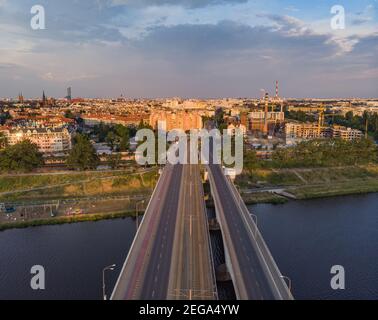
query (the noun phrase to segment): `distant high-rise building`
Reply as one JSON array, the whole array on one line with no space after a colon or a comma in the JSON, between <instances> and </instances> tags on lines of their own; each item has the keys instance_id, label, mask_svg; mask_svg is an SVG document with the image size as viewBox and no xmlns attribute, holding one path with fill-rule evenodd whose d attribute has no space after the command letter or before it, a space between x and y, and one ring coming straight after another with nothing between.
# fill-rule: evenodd
<instances>
[{"instance_id":1,"label":"distant high-rise building","mask_svg":"<svg viewBox=\"0 0 378 320\"><path fill-rule=\"evenodd\" d=\"M18 101L19 103L23 103L24 102L24 98L22 92L21 92L18 97Z\"/></svg>"},{"instance_id":2,"label":"distant high-rise building","mask_svg":"<svg viewBox=\"0 0 378 320\"><path fill-rule=\"evenodd\" d=\"M68 87L67 90L67 94L66 99L69 101L73 100L72 99L71 91L71 87Z\"/></svg>"},{"instance_id":3,"label":"distant high-rise building","mask_svg":"<svg viewBox=\"0 0 378 320\"><path fill-rule=\"evenodd\" d=\"M42 100L42 104L46 104L47 101L46 96L44 91L43 90Z\"/></svg>"}]
</instances>

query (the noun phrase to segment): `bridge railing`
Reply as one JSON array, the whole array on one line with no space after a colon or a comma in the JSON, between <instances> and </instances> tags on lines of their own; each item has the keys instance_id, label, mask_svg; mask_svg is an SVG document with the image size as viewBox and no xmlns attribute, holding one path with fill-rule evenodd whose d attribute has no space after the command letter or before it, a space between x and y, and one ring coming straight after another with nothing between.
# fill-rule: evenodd
<instances>
[{"instance_id":1,"label":"bridge railing","mask_svg":"<svg viewBox=\"0 0 378 320\"><path fill-rule=\"evenodd\" d=\"M209 176L209 180L214 201L214 205L217 213L217 217L221 230L224 243L224 248L226 256L226 264L234 286L235 292L237 299L247 299L246 293L244 289L245 284L243 283L241 275L241 271L238 265L234 265L227 262L234 261L237 259L235 252L232 247L232 244L230 233L227 224L225 220L224 213L222 215L223 210L221 206L219 205L220 201L214 178L210 168L208 167Z\"/></svg>"},{"instance_id":2,"label":"bridge railing","mask_svg":"<svg viewBox=\"0 0 378 320\"><path fill-rule=\"evenodd\" d=\"M285 281L285 277L281 273L263 237L256 224L251 217L251 213L245 204L240 194L236 188L234 184L229 177L225 177L235 200L237 202L243 217L244 221L250 230L250 236L254 239L263 259L264 259L264 263L269 271L269 274L273 282L273 284L277 289L280 294L282 299L290 300L294 299Z\"/></svg>"},{"instance_id":3,"label":"bridge railing","mask_svg":"<svg viewBox=\"0 0 378 320\"><path fill-rule=\"evenodd\" d=\"M156 185L149 200L149 202L146 208L145 212L134 237L132 244L128 252L126 259L120 272L119 276L115 285L110 299L113 300L114 296L119 285L121 280L122 276L124 273L128 264L133 251L133 248L137 240L138 236L142 229L144 225L144 222L147 217L147 213L149 212L150 205L154 198L154 196L161 184L162 178L165 173L165 171L164 173L165 167L160 175Z\"/></svg>"},{"instance_id":4,"label":"bridge railing","mask_svg":"<svg viewBox=\"0 0 378 320\"><path fill-rule=\"evenodd\" d=\"M207 215L207 211L204 200L200 203L202 203L204 208L204 212L206 213L205 222L205 227L207 231L207 234L209 246L209 258L212 263L211 264L212 274L212 278L214 282L213 285L215 297L215 299L218 299L217 285L216 282L216 276L214 264L214 260L212 251L212 247L210 235L208 219ZM200 188L201 192L201 199L204 199L204 191L202 187Z\"/></svg>"}]
</instances>

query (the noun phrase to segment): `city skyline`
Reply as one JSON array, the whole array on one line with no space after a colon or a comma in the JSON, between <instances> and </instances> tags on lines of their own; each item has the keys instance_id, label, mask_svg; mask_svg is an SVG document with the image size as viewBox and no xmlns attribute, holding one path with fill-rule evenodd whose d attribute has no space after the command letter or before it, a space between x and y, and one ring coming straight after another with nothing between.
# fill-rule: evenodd
<instances>
[{"instance_id":1,"label":"city skyline","mask_svg":"<svg viewBox=\"0 0 378 320\"><path fill-rule=\"evenodd\" d=\"M332 1L317 1L316 5L299 1L275 1L219 0L197 1L146 0L142 1L104 0L67 1L63 3L39 2L46 10L46 30L31 30L30 25L30 8L35 4L26 0L9 1L4 0L0 2L0 54L0 97L17 97L21 91L26 98L40 97L43 88L48 96L64 97L66 88L73 87L73 97L102 98L124 96L128 98L161 98L165 97L200 98L260 97L260 87L274 94L274 81L279 79L282 96L296 98L375 98L378 85L378 69L376 55L378 47L377 18L377 1L338 1L345 6L346 30L332 30L330 26Z\"/></svg>"}]
</instances>

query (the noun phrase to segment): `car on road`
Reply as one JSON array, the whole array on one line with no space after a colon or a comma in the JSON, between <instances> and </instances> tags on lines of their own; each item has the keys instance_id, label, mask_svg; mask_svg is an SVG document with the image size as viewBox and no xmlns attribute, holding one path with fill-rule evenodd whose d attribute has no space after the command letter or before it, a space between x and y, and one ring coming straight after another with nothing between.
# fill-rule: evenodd
<instances>
[{"instance_id":1,"label":"car on road","mask_svg":"<svg viewBox=\"0 0 378 320\"><path fill-rule=\"evenodd\" d=\"M73 215L80 215L84 213L83 209L74 209L70 208L66 213L66 215L70 216Z\"/></svg>"},{"instance_id":2,"label":"car on road","mask_svg":"<svg viewBox=\"0 0 378 320\"><path fill-rule=\"evenodd\" d=\"M13 206L7 205L3 203L0 203L0 212L7 213L11 213L15 212L15 208Z\"/></svg>"}]
</instances>

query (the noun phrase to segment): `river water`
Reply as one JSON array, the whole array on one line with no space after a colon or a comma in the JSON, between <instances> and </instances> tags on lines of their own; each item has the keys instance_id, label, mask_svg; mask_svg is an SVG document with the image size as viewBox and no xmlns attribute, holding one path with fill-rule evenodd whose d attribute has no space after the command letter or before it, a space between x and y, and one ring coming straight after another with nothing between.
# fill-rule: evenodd
<instances>
[{"instance_id":1,"label":"river water","mask_svg":"<svg viewBox=\"0 0 378 320\"><path fill-rule=\"evenodd\" d=\"M262 204L251 206L250 210L258 216L258 224L271 251L282 273L290 277L294 296L298 299L378 299L378 194L303 201L294 201L281 205ZM104 266L117 263L117 270L106 273L107 294L111 291L135 234L135 221L132 217L123 219L54 226L46 226L0 232L0 299L102 299L102 270ZM30 270L33 265L43 265L46 273L46 290L34 291L30 288ZM333 290L330 285L331 277L330 270L333 265L342 265L345 271L345 290ZM219 260L220 248L214 248L215 260Z\"/></svg>"}]
</instances>

